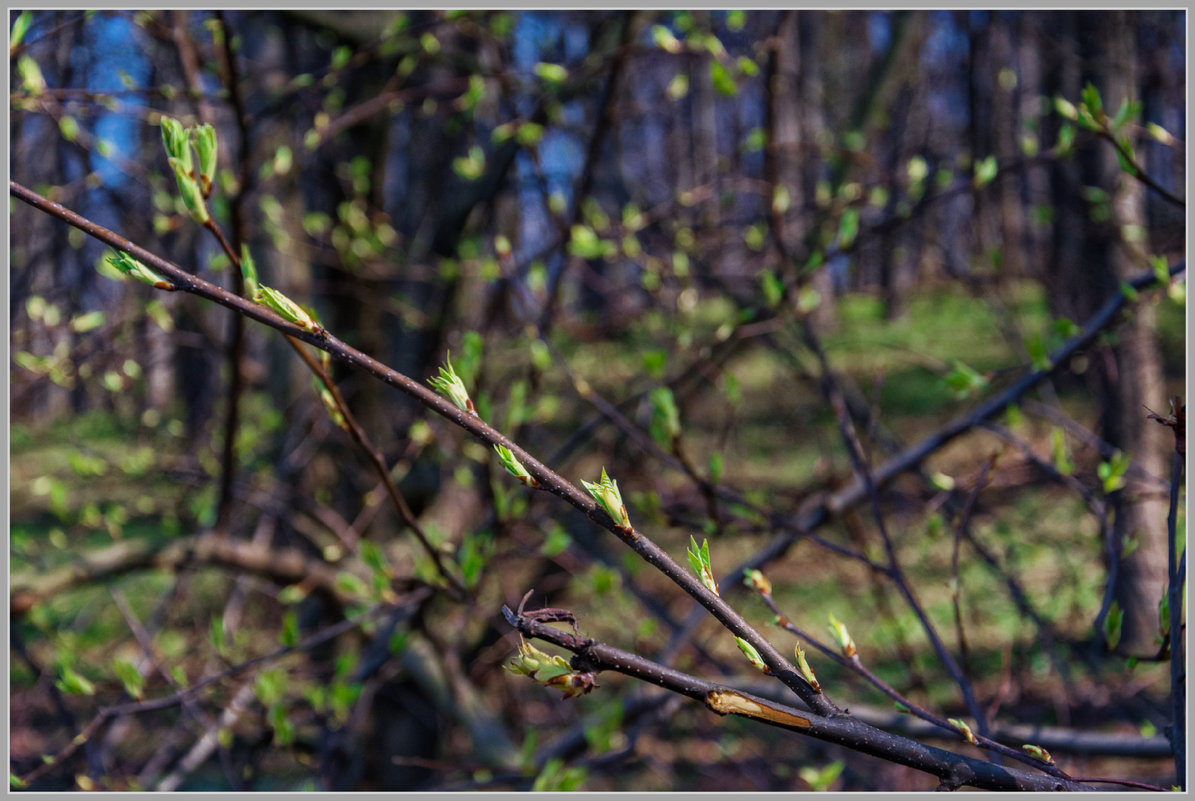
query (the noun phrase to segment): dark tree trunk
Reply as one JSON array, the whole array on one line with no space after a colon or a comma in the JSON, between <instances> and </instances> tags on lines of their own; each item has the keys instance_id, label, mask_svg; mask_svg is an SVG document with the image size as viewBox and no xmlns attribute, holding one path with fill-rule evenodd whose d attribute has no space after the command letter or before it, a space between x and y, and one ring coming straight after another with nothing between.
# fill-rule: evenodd
<instances>
[{"instance_id":1,"label":"dark tree trunk","mask_svg":"<svg viewBox=\"0 0 1195 801\"><path fill-rule=\"evenodd\" d=\"M1052 186L1056 211L1052 272L1047 283L1056 313L1080 320L1115 291L1120 281L1146 267L1141 241L1134 241L1133 230L1144 230L1144 186L1121 171L1110 144L1080 135L1075 161L1064 161L1054 167ZM1096 386L1095 396L1108 399L1102 414L1102 435L1154 476L1167 475L1167 432L1145 418L1145 407L1166 407L1152 306L1142 303L1134 307L1131 315L1116 331L1116 342L1098 352L1088 377ZM1118 650L1126 655L1151 656L1158 652L1158 606L1167 582L1166 535L1166 499L1153 488L1131 484L1111 497L1115 568L1113 596L1124 617ZM1117 109L1125 98L1137 98L1133 34L1123 12L1103 12L1077 15L1061 14L1057 20L1062 46L1047 78L1053 90L1076 101L1088 81L1099 89L1105 109ZM1108 191L1107 211L1082 199L1084 186L1100 187Z\"/></svg>"}]
</instances>

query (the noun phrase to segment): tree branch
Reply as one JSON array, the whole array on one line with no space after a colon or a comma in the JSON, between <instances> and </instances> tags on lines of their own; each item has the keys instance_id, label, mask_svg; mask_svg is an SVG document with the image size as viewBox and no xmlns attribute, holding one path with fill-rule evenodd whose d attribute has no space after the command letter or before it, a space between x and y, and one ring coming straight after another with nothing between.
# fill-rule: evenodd
<instances>
[{"instance_id":1,"label":"tree branch","mask_svg":"<svg viewBox=\"0 0 1195 801\"><path fill-rule=\"evenodd\" d=\"M484 421L477 414L461 409L421 384L344 343L322 329L314 333L286 321L269 310L185 272L172 263L68 209L10 180L10 192L18 199L68 223L112 247L123 250L167 279L173 288L203 297L322 349L346 363L361 370L415 398L425 406L488 444L506 446L536 480L540 489L560 497L585 514L590 520L611 532L646 561L669 578L714 615L730 631L755 647L773 674L814 709L829 716L839 711L825 696L813 691L792 664L721 597L707 589L692 572L682 568L670 555L636 529L616 523L590 497Z\"/></svg>"},{"instance_id":2,"label":"tree branch","mask_svg":"<svg viewBox=\"0 0 1195 801\"><path fill-rule=\"evenodd\" d=\"M523 634L555 644L574 653L574 666L594 670L610 670L651 683L701 702L718 714L736 714L766 724L844 746L853 750L920 770L956 784L995 790L1046 791L1087 789L1083 785L1066 779L1010 769L929 746L876 729L847 714L823 716L704 680L605 644L565 633L548 625L515 613L504 605L502 612L507 621Z\"/></svg>"}]
</instances>

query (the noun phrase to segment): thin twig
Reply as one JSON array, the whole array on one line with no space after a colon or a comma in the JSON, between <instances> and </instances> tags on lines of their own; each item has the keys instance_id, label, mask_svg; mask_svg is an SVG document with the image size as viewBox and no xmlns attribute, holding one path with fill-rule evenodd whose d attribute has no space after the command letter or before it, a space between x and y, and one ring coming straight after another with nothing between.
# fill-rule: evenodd
<instances>
[{"instance_id":1,"label":"thin twig","mask_svg":"<svg viewBox=\"0 0 1195 801\"><path fill-rule=\"evenodd\" d=\"M1119 155L1131 169L1131 175L1156 192L1168 202L1180 208L1185 208L1185 199L1174 194L1161 185L1144 170L1132 153L1124 148L1105 124L1096 132L1103 138L1111 143Z\"/></svg>"},{"instance_id":2,"label":"thin twig","mask_svg":"<svg viewBox=\"0 0 1195 801\"><path fill-rule=\"evenodd\" d=\"M777 617L777 624L794 635L800 640L807 642L841 666L848 668L884 694L903 706L910 714L957 736L960 732L947 718L932 712L919 705L884 681L864 664L857 651L849 657L844 656L793 624L779 608L770 592L756 588L758 595ZM973 734L976 746L1016 759L1050 775L1062 778L1070 778L1068 774L1055 766L1046 764L1016 749L999 742L992 736Z\"/></svg>"},{"instance_id":3,"label":"thin twig","mask_svg":"<svg viewBox=\"0 0 1195 801\"><path fill-rule=\"evenodd\" d=\"M986 736L991 732L984 713L976 697L971 682L942 641L920 602L916 598L898 560L894 543L889 533L883 514L876 481L864 455L852 422L846 410L842 394L820 342L808 321L803 319L801 330L806 343L816 356L821 367L823 391L834 412L843 441L857 478L862 480L887 559L888 575L918 620L939 660L960 690L980 733Z\"/></svg>"},{"instance_id":4,"label":"thin twig","mask_svg":"<svg viewBox=\"0 0 1195 801\"><path fill-rule=\"evenodd\" d=\"M449 571L438 548L432 544L393 480L380 452L369 440L350 410L339 390L322 365L307 352L296 339L287 335L286 340L329 392L345 423L346 429L354 441L367 456L387 492L399 515L411 530L424 550L432 560L439 574L443 577L458 600L463 598L465 589L457 577Z\"/></svg>"},{"instance_id":5,"label":"thin twig","mask_svg":"<svg viewBox=\"0 0 1195 801\"><path fill-rule=\"evenodd\" d=\"M980 474L966 500L955 527L953 541L951 565L951 577L952 601L961 662L964 673L972 679L969 661L969 651L960 604L961 586L959 575L959 559L964 532L969 529L971 517L979 494L985 484L988 473L995 461L994 455L984 460Z\"/></svg>"},{"instance_id":6,"label":"thin twig","mask_svg":"<svg viewBox=\"0 0 1195 801\"><path fill-rule=\"evenodd\" d=\"M219 745L219 736L221 731L230 730L241 716L246 712L255 695L255 688L253 680L247 680L238 690L226 706L217 722L206 730L174 770L160 781L156 789L159 792L171 792L177 789L187 775L195 771L211 754Z\"/></svg>"},{"instance_id":7,"label":"thin twig","mask_svg":"<svg viewBox=\"0 0 1195 801\"><path fill-rule=\"evenodd\" d=\"M574 666L588 670L610 670L648 682L701 702L718 714L738 714L762 723L838 744L965 785L998 790L1082 790L1083 786L1068 779L1007 768L926 745L876 729L849 715L839 714L825 717L699 678L605 644L566 633L541 622L517 615L504 605L502 612L508 622L522 634L555 644L575 653Z\"/></svg>"}]
</instances>

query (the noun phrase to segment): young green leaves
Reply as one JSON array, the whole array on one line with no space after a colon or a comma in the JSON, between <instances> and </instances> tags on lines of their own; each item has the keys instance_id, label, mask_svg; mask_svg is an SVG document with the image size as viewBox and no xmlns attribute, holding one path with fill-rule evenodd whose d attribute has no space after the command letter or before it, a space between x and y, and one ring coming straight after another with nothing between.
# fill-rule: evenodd
<instances>
[{"instance_id":1,"label":"young green leaves","mask_svg":"<svg viewBox=\"0 0 1195 801\"><path fill-rule=\"evenodd\" d=\"M742 638L735 636L736 643L742 652L756 669L766 674L770 674L771 672L754 646Z\"/></svg>"},{"instance_id":2,"label":"young green leaves","mask_svg":"<svg viewBox=\"0 0 1195 801\"><path fill-rule=\"evenodd\" d=\"M560 656L552 656L535 648L520 637L520 642L517 656L505 666L507 670L520 675L525 675L546 687L554 687L562 691L565 699L589 693L597 686L595 673L591 672L574 671L568 661Z\"/></svg>"},{"instance_id":3,"label":"young green leaves","mask_svg":"<svg viewBox=\"0 0 1195 801\"><path fill-rule=\"evenodd\" d=\"M1109 494L1123 488L1126 483L1124 478L1131 463L1129 457L1117 448L1110 460L1099 463L1097 474L1101 480L1105 494Z\"/></svg>"},{"instance_id":4,"label":"young green leaves","mask_svg":"<svg viewBox=\"0 0 1195 801\"><path fill-rule=\"evenodd\" d=\"M531 475L517 458L513 454L509 449L502 445L496 444L494 448L507 471L522 483L529 487L534 488L539 487L539 482Z\"/></svg>"},{"instance_id":5,"label":"young green leaves","mask_svg":"<svg viewBox=\"0 0 1195 801\"><path fill-rule=\"evenodd\" d=\"M772 593L772 586L769 579L759 570L748 568L744 570L744 584L764 596L770 596Z\"/></svg>"},{"instance_id":6,"label":"young green leaves","mask_svg":"<svg viewBox=\"0 0 1195 801\"><path fill-rule=\"evenodd\" d=\"M205 199L210 192L216 165L217 149L215 130L209 123L194 129L186 129L175 119L163 116L161 120L161 130L164 148L170 165L175 174L176 180L182 200L196 222L206 225L210 220L210 215L206 207ZM196 176L192 147L193 142L199 157L200 174Z\"/></svg>"},{"instance_id":7,"label":"young green leaves","mask_svg":"<svg viewBox=\"0 0 1195 801\"><path fill-rule=\"evenodd\" d=\"M168 291L175 291L174 285L123 251L116 251L108 255L109 262L122 273L156 288Z\"/></svg>"},{"instance_id":8,"label":"young green leaves","mask_svg":"<svg viewBox=\"0 0 1195 801\"><path fill-rule=\"evenodd\" d=\"M206 198L211 192L218 159L218 149L215 129L208 122L191 130L191 136L199 161L199 184L202 194Z\"/></svg>"},{"instance_id":9,"label":"young green leaves","mask_svg":"<svg viewBox=\"0 0 1195 801\"><path fill-rule=\"evenodd\" d=\"M255 302L260 302L260 286L257 279L257 274L254 262L247 246L243 244L241 252L241 268L243 279L245 296Z\"/></svg>"},{"instance_id":10,"label":"young green leaves","mask_svg":"<svg viewBox=\"0 0 1195 801\"><path fill-rule=\"evenodd\" d=\"M802 676L816 692L821 693L820 685L806 659L805 654L799 643L795 647L795 655L798 667Z\"/></svg>"},{"instance_id":11,"label":"young green leaves","mask_svg":"<svg viewBox=\"0 0 1195 801\"><path fill-rule=\"evenodd\" d=\"M672 392L666 387L658 387L650 392L650 399L652 407L652 416L650 426L650 432L653 438L662 448L670 448L673 442L680 434L680 428L679 415Z\"/></svg>"},{"instance_id":12,"label":"young green leaves","mask_svg":"<svg viewBox=\"0 0 1195 801\"><path fill-rule=\"evenodd\" d=\"M625 505L622 500L616 481L609 478L603 466L600 481L596 484L582 480L583 486L591 495L602 509L624 530L630 530L631 528Z\"/></svg>"},{"instance_id":13,"label":"young green leaves","mask_svg":"<svg viewBox=\"0 0 1195 801\"><path fill-rule=\"evenodd\" d=\"M1122 636L1124 612L1115 599L1111 604L1104 621L1103 626L1106 646L1109 651L1115 651L1119 644Z\"/></svg>"},{"instance_id":14,"label":"young green leaves","mask_svg":"<svg viewBox=\"0 0 1195 801\"><path fill-rule=\"evenodd\" d=\"M976 744L976 739L972 730L966 722L957 718L948 718L948 722L960 732L968 743Z\"/></svg>"},{"instance_id":15,"label":"young green leaves","mask_svg":"<svg viewBox=\"0 0 1195 801\"><path fill-rule=\"evenodd\" d=\"M1024 744L1021 749L1034 758L1046 764L1051 765L1055 764L1053 757L1045 749L1035 745L1029 744Z\"/></svg>"},{"instance_id":16,"label":"young green leaves","mask_svg":"<svg viewBox=\"0 0 1195 801\"><path fill-rule=\"evenodd\" d=\"M845 624L838 620L833 613L829 613L829 629L831 633L843 654L848 659L855 656L857 652L854 642Z\"/></svg>"},{"instance_id":17,"label":"young green leaves","mask_svg":"<svg viewBox=\"0 0 1195 801\"><path fill-rule=\"evenodd\" d=\"M322 335L325 331L311 316L305 309L280 292L268 286L260 285L258 296L253 300L260 305L265 305L287 321L317 335Z\"/></svg>"},{"instance_id":18,"label":"young green leaves","mask_svg":"<svg viewBox=\"0 0 1195 801\"><path fill-rule=\"evenodd\" d=\"M277 290L259 283L255 264L247 246L242 245L240 264L243 279L245 296L253 302L271 309L286 321L294 324L318 336L324 336L326 332L310 312Z\"/></svg>"},{"instance_id":19,"label":"young green leaves","mask_svg":"<svg viewBox=\"0 0 1195 801\"><path fill-rule=\"evenodd\" d=\"M190 147L190 138L189 131L182 126L180 122L170 117L163 116L160 123L163 145L168 158L176 158L189 173L193 168L193 162Z\"/></svg>"},{"instance_id":20,"label":"young green leaves","mask_svg":"<svg viewBox=\"0 0 1195 801\"><path fill-rule=\"evenodd\" d=\"M342 430L349 431L349 426L347 420L344 416L343 412L337 403L332 393L329 389L318 376L314 375L312 377L315 388L331 420Z\"/></svg>"},{"instance_id":21,"label":"young green leaves","mask_svg":"<svg viewBox=\"0 0 1195 801\"><path fill-rule=\"evenodd\" d=\"M431 378L428 382L435 390L449 399L459 408L475 415L477 414L473 403L463 382L456 373L451 362L450 354L447 355L445 365L439 368L440 376Z\"/></svg>"},{"instance_id":22,"label":"young green leaves","mask_svg":"<svg viewBox=\"0 0 1195 801\"><path fill-rule=\"evenodd\" d=\"M688 552L689 564L704 586L716 595L719 595L719 590L713 574L709 551L708 540L704 540L701 547L697 546L695 539L691 534L691 543Z\"/></svg>"}]
</instances>

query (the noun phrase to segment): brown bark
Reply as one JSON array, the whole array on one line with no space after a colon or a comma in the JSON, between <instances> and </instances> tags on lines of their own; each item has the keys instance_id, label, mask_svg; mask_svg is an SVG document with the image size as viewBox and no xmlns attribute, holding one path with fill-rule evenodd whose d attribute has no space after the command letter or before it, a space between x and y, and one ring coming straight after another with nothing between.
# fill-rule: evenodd
<instances>
[{"instance_id":1,"label":"brown bark","mask_svg":"<svg viewBox=\"0 0 1195 801\"><path fill-rule=\"evenodd\" d=\"M1129 275L1145 267L1139 234L1145 231L1144 185L1121 170L1111 144L1091 137L1081 141L1075 162L1058 165L1053 176L1057 213L1050 294L1056 312L1078 320ZM1116 342L1095 358L1088 376L1093 393L1106 400L1102 415L1103 437L1121 449L1152 475L1166 475L1169 449L1164 430L1147 420L1144 407L1165 408L1166 401L1152 307L1141 303L1116 331ZM1167 582L1165 498L1148 494L1133 483L1112 496L1112 548L1110 572L1113 598L1124 615L1118 652L1145 658L1158 654L1158 606ZM1050 88L1076 100L1089 80L1101 92L1103 108L1115 111L1125 98L1135 99L1138 93L1133 30L1125 12L1060 15L1061 43ZM1084 185L1108 190L1111 213L1106 221L1091 220L1092 210L1079 194Z\"/></svg>"}]
</instances>

